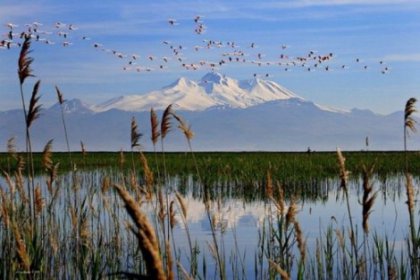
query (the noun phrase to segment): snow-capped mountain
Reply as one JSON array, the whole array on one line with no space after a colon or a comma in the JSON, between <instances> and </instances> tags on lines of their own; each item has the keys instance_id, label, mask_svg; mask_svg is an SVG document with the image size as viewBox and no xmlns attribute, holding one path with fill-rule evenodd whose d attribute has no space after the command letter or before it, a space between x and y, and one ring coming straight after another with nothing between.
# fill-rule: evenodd
<instances>
[{"instance_id":1,"label":"snow-capped mountain","mask_svg":"<svg viewBox=\"0 0 420 280\"><path fill-rule=\"evenodd\" d=\"M271 81L256 78L251 80L239 81L225 76L219 73L211 72L202 77L200 81L192 81L185 78L180 78L174 83L157 91L153 91L143 95L122 96L105 102L91 108L97 112L103 112L112 109L117 109L125 111L136 111L134 112L148 111L152 107L157 110L162 110L172 103L176 110L198 111L202 111L214 106L222 106L232 108L245 108L270 101L287 99L292 98L302 99L290 91Z\"/></svg>"},{"instance_id":2,"label":"snow-capped mountain","mask_svg":"<svg viewBox=\"0 0 420 280\"><path fill-rule=\"evenodd\" d=\"M141 145L147 150L153 149L150 139L150 108L154 108L159 115L170 104L174 104L173 109L190 124L195 135L193 142L193 150L222 151L255 151L260 150L283 151L302 151L309 147L313 150L333 150L337 147L354 150L365 149L365 138L369 137L369 150L401 150L403 146L403 112L398 112L385 116L376 114L371 111L354 109L350 111L344 111L318 104L304 99L271 81L256 79L245 81L238 81L217 73L208 73L197 82L182 78L165 88L142 95L125 96L113 99L99 105L88 105L77 99L68 100L61 106L57 104L47 109L42 110L40 118L36 120L31 128L31 137L34 150L41 151L48 140L54 139L54 150L66 150L66 145L61 116L63 107L71 150L79 150L79 142L83 141L87 149L91 151L130 149L130 125L132 117L136 118L140 131L144 135L141 140ZM0 111L0 150L4 151L9 138L15 136L17 140L17 146L24 150L25 142L24 118L21 110ZM165 139L165 150L187 150L184 134L176 130L177 125L173 122L173 129ZM409 138L409 149L420 149L420 134L416 133Z\"/></svg>"}]
</instances>

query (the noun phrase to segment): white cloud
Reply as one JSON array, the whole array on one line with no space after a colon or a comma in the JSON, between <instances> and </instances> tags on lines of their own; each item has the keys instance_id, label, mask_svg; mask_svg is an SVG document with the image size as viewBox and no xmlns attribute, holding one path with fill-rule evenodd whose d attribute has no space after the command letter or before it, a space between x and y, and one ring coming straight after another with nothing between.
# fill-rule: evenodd
<instances>
[{"instance_id":1,"label":"white cloud","mask_svg":"<svg viewBox=\"0 0 420 280\"><path fill-rule=\"evenodd\" d=\"M420 53L412 53L410 54L394 54L388 55L384 57L384 60L388 61L399 62L420 62Z\"/></svg>"}]
</instances>

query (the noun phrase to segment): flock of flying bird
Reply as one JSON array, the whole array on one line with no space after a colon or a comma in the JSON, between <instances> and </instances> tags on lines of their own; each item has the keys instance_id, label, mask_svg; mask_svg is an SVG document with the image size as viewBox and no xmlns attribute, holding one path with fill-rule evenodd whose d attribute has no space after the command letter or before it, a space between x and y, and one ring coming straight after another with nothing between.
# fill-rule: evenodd
<instances>
[{"instance_id":1,"label":"flock of flying bird","mask_svg":"<svg viewBox=\"0 0 420 280\"><path fill-rule=\"evenodd\" d=\"M17 24L9 23L5 24L7 31L0 40L0 51L20 47L24 35L29 35L36 42L48 45L59 45L63 47L70 47L78 41L86 41L93 49L109 54L122 61L122 67L124 71L144 72L161 71L177 64L184 69L193 71L202 69L214 71L228 64L239 63L258 66L255 67L266 70L269 66L277 67L274 71L290 71L297 68L305 72L338 70L342 71L351 67L362 70L374 69L385 75L391 70L383 60L378 61L369 65L363 62L361 58L356 58L349 64L341 64L333 63L336 54L329 52L321 55L317 51L311 50L299 55L290 55L288 45L279 46L278 57L271 60L265 59L266 55L258 50L259 48L255 42L251 42L245 47L240 47L235 41L206 40L199 40L200 44L190 47L165 41L161 42L167 49L167 55L158 57L152 54L143 55L126 53L115 49L105 47L103 43L93 42L89 36L78 36L76 32L79 28L73 24L58 22L48 29L40 22L25 24L20 30ZM195 16L192 20L193 32L198 35L204 34L207 29L202 16ZM180 23L174 19L167 19L168 28L176 28ZM254 72L253 76L271 77L270 73L258 74ZM193 57L195 61L186 57L186 51L190 51L189 55Z\"/></svg>"}]
</instances>

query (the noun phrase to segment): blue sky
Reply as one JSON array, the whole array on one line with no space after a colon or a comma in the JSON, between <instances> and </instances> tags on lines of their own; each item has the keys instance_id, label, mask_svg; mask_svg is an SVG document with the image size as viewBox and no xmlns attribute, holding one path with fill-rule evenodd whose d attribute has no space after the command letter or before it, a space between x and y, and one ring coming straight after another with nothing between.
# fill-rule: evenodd
<instances>
[{"instance_id":1,"label":"blue sky","mask_svg":"<svg viewBox=\"0 0 420 280\"><path fill-rule=\"evenodd\" d=\"M244 52L245 63L227 63L215 70L237 79L251 79L254 73L262 77L269 73L269 79L274 80L302 97L320 104L346 109L357 108L367 108L379 113L389 113L402 110L408 97L420 97L420 0L341 0L251 1L203 1L197 0L173 1L11 1L7 0L0 3L0 34L5 40L9 31L8 23L17 24L16 32L24 29L27 23L39 22L43 24L38 29L54 33L43 36L56 43L52 45L34 41L32 45L33 69L37 78L42 80L41 101L47 107L55 102L54 85L60 87L66 99L79 98L90 104L99 103L120 95L139 94L168 85L181 76L197 80L212 69L203 66L196 71L184 69L177 59L181 58L183 63L220 62L223 53ZM1 110L20 107L19 89L16 71L19 48L13 47L9 50L0 48L0 93L2 97ZM300 56L306 56L311 49L317 55L333 54L332 59L316 68L308 62L305 66L265 65L281 62L280 55L287 55L289 64ZM222 41L223 47L201 48L196 53L194 46L205 46L205 40ZM105 48L128 56L121 59L109 52L101 51L92 46L98 42ZM193 19L198 15L206 30L201 34L194 33L196 25ZM134 65L127 65L132 54L140 55ZM179 56L174 56L169 44L181 49ZM34 78L25 85L26 91L30 93ZM66 39L57 35L60 31L69 33ZM236 48L227 47L227 42L235 42ZM168 24L168 19L177 20L175 25ZM56 22L64 23L59 29L55 27ZM61 46L64 41L72 43L66 47ZM258 66L250 61L261 62L264 66ZM70 23L77 29L68 31ZM168 63L163 62L162 57L168 57ZM82 36L87 36L90 40L83 40ZM385 66L389 69L382 75ZM252 42L257 47L251 48Z\"/></svg>"}]
</instances>

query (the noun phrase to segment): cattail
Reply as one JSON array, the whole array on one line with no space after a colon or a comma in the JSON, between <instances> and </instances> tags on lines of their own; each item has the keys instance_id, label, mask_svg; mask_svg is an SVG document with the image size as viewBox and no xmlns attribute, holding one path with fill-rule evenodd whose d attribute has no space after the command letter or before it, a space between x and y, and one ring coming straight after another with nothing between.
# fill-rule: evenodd
<instances>
[{"instance_id":1,"label":"cattail","mask_svg":"<svg viewBox=\"0 0 420 280\"><path fill-rule=\"evenodd\" d=\"M139 133L137 124L135 118L136 117L132 117L131 124L131 146L132 150L134 147L139 147L140 145L138 142L140 138L142 135L143 134Z\"/></svg>"},{"instance_id":2,"label":"cattail","mask_svg":"<svg viewBox=\"0 0 420 280\"><path fill-rule=\"evenodd\" d=\"M187 216L187 207L186 202L182 195L178 192L175 193L175 194L179 204L181 208L182 213L185 219Z\"/></svg>"},{"instance_id":3,"label":"cattail","mask_svg":"<svg viewBox=\"0 0 420 280\"><path fill-rule=\"evenodd\" d=\"M366 166L363 166L363 196L362 205L363 229L366 234L369 232L368 219L372 211L371 209L372 209L376 196L377 192L372 194L373 189L373 185L370 182L370 178L373 171L373 166L369 169L368 170Z\"/></svg>"},{"instance_id":4,"label":"cattail","mask_svg":"<svg viewBox=\"0 0 420 280\"><path fill-rule=\"evenodd\" d=\"M188 141L189 141L193 138L194 134L191 129L191 126L186 123L181 117L174 113L172 113L173 117L177 120L179 124L178 127L183 133Z\"/></svg>"},{"instance_id":5,"label":"cattail","mask_svg":"<svg viewBox=\"0 0 420 280\"><path fill-rule=\"evenodd\" d=\"M338 147L337 149L337 156L339 168L339 174L341 181L340 187L345 188L343 189L347 190L347 187L348 177L350 173L350 172L346 170L345 164L345 160L346 160L342 154L341 150Z\"/></svg>"},{"instance_id":6,"label":"cattail","mask_svg":"<svg viewBox=\"0 0 420 280\"><path fill-rule=\"evenodd\" d=\"M62 105L64 103L64 99L62 94L58 87L59 86L55 86L56 91L59 104Z\"/></svg>"},{"instance_id":7,"label":"cattail","mask_svg":"<svg viewBox=\"0 0 420 280\"><path fill-rule=\"evenodd\" d=\"M290 278L288 273L280 267L281 266L273 261L274 260L268 259L269 264L275 269L280 276L282 280L289 280Z\"/></svg>"},{"instance_id":8,"label":"cattail","mask_svg":"<svg viewBox=\"0 0 420 280\"><path fill-rule=\"evenodd\" d=\"M306 242L304 239L302 231L300 225L297 221L294 221L294 227L296 235L296 238L298 246L299 251L303 262L305 261L306 253Z\"/></svg>"},{"instance_id":9,"label":"cattail","mask_svg":"<svg viewBox=\"0 0 420 280\"><path fill-rule=\"evenodd\" d=\"M18 61L18 73L21 86L22 85L27 77L33 77L34 75L32 74L31 63L33 62L33 58L29 57L31 41L30 36L25 36L24 42L23 42Z\"/></svg>"},{"instance_id":10,"label":"cattail","mask_svg":"<svg viewBox=\"0 0 420 280\"><path fill-rule=\"evenodd\" d=\"M40 115L41 105L37 104L39 100L40 97L38 95L40 83L42 81L38 80L35 84L33 90L29 105L29 107L26 120L27 128L29 128L35 119L36 120Z\"/></svg>"},{"instance_id":11,"label":"cattail","mask_svg":"<svg viewBox=\"0 0 420 280\"><path fill-rule=\"evenodd\" d=\"M153 145L156 145L160 135L160 131L158 130L159 122L157 115L152 107L150 112L151 128L151 138Z\"/></svg>"},{"instance_id":12,"label":"cattail","mask_svg":"<svg viewBox=\"0 0 420 280\"><path fill-rule=\"evenodd\" d=\"M35 205L35 216L38 216L42 211L44 204L44 199L42 197L41 189L39 185L35 188L35 197L34 201Z\"/></svg>"},{"instance_id":13,"label":"cattail","mask_svg":"<svg viewBox=\"0 0 420 280\"><path fill-rule=\"evenodd\" d=\"M172 104L170 104L164 111L163 116L162 114L161 129L161 135L162 141L166 136L169 131L170 131L171 125L170 121L170 117L172 113Z\"/></svg>"},{"instance_id":14,"label":"cattail","mask_svg":"<svg viewBox=\"0 0 420 280\"><path fill-rule=\"evenodd\" d=\"M53 165L52 156L52 147L53 139L50 139L44 147L42 155L42 166L47 170L51 170Z\"/></svg>"},{"instance_id":15,"label":"cattail","mask_svg":"<svg viewBox=\"0 0 420 280\"><path fill-rule=\"evenodd\" d=\"M139 206L136 202L126 190L120 186L116 185L113 187L115 187L119 195L124 202L126 210L135 223L138 229L138 236L139 246L143 254L148 272L149 276L153 279L166 279L166 277L163 269L162 262L159 251L159 245L152 225L149 221L146 215L141 210Z\"/></svg>"}]
</instances>

